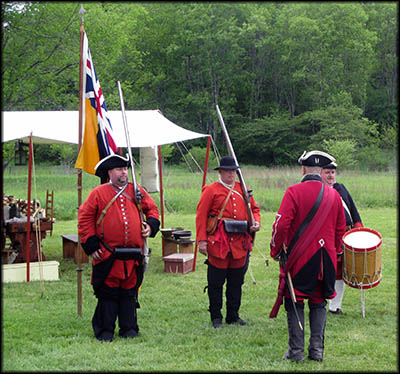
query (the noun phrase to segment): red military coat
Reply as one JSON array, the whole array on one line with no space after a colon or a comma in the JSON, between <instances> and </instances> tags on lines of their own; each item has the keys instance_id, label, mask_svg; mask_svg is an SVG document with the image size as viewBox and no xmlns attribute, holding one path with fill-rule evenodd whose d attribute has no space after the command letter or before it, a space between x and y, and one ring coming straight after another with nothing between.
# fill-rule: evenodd
<instances>
[{"instance_id":1,"label":"red military coat","mask_svg":"<svg viewBox=\"0 0 400 374\"><path fill-rule=\"evenodd\" d=\"M252 249L251 245L252 241L249 233L228 233L228 245L223 245L218 239L220 228L212 235L208 235L206 230L208 216L218 216L224 202L230 190L218 181L204 187L197 207L196 222L196 241L208 240L208 255L221 259L225 259L229 252L232 254L233 259L239 259L245 257ZM239 182L235 182L234 189L225 207L223 214L222 219L227 218L238 220L248 220L247 208L243 196L241 186ZM250 196L251 207L255 221L260 222L260 209L256 204L254 198Z\"/></svg>"},{"instance_id":2,"label":"red military coat","mask_svg":"<svg viewBox=\"0 0 400 374\"><path fill-rule=\"evenodd\" d=\"M320 295L324 298L331 298L335 296L334 284L336 275L337 257L342 251L342 238L345 231L346 222L340 196L335 189L325 188L323 199L320 208L330 200L331 208L326 212L323 224L310 238L306 239L307 233L313 232L313 220L298 241L298 245L305 240L310 240L310 244L302 250L297 259L288 270L291 274L295 290L295 294L301 297ZM315 202L322 185L320 177L315 175L306 175L302 182L288 188L284 196L273 224L272 237L270 244L270 256L276 258L281 251L284 243L288 247L293 237ZM287 289L284 294L288 296Z\"/></svg>"},{"instance_id":3,"label":"red military coat","mask_svg":"<svg viewBox=\"0 0 400 374\"><path fill-rule=\"evenodd\" d=\"M102 239L110 248L118 247L143 247L144 240L141 234L141 224L138 210L134 202L125 195L130 197L134 196L132 183L130 183L123 193L112 204L107 211L101 223L98 226L96 223L102 211L114 196L117 193L110 183L105 183L93 189L79 209L78 226L78 232L81 242L85 243L87 239L94 235ZM113 287L120 286L124 288L131 288L135 286L136 282L136 277L135 266L138 265L136 260L126 260L124 261L115 259L110 272L105 282L108 286ZM142 210L146 218L152 217L158 219L159 213L157 206L147 192L143 189L139 187L142 195ZM112 254L101 245L102 251L102 262L112 255ZM93 259L93 266L97 265L100 261Z\"/></svg>"}]
</instances>

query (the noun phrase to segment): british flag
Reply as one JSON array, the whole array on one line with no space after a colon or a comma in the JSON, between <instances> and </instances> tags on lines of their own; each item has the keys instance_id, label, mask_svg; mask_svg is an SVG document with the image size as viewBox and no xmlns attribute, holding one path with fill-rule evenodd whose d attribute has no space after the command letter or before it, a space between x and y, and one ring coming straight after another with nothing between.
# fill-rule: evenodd
<instances>
[{"instance_id":1,"label":"british flag","mask_svg":"<svg viewBox=\"0 0 400 374\"><path fill-rule=\"evenodd\" d=\"M83 54L82 56L84 69L82 74L83 84L85 88L83 104L81 110L85 125L82 145L74 168L80 168L91 174L95 174L94 168L99 161L108 156L117 152L117 147L113 139L113 132L111 122L109 118L104 98L94 66L88 44L86 33L84 33L83 48Z\"/></svg>"}]
</instances>

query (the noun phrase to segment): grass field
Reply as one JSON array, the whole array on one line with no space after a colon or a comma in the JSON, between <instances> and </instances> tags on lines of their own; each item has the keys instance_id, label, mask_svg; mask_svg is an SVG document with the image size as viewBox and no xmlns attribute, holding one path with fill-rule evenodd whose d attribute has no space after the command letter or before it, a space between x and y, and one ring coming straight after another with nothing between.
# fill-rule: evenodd
<instances>
[{"instance_id":1,"label":"grass field","mask_svg":"<svg viewBox=\"0 0 400 374\"><path fill-rule=\"evenodd\" d=\"M54 191L54 214L57 220L71 220L77 218L77 197L78 199L76 169L57 167L37 167L32 183L32 199L37 198L44 205L47 188ZM393 172L370 172L366 174L359 171L338 171L337 182L344 183L359 208L386 207L397 207L397 174ZM297 167L268 168L243 166L243 174L248 188L252 190L257 203L263 211L274 212L278 210L284 192L289 186L300 182L301 176L301 169ZM186 167L166 167L163 171L163 179L164 201L166 211L170 213L194 213L200 196L203 177L202 173L191 173ZM4 193L23 199L27 198L28 175L26 166L14 166L4 171ZM82 179L82 197L83 201L91 190L99 184L99 178L83 172ZM206 185L218 179L217 171L208 170ZM160 193L151 195L160 207ZM137 168L136 173L139 184L140 182L140 173Z\"/></svg>"},{"instance_id":2,"label":"grass field","mask_svg":"<svg viewBox=\"0 0 400 374\"><path fill-rule=\"evenodd\" d=\"M328 315L325 336L325 357L322 363L307 361L296 363L280 360L287 348L287 330L285 312L281 309L276 319L269 319L269 313L275 301L278 283L278 264L270 258L268 248L275 211L262 209L262 228L257 235L249 271L246 275L240 314L251 325L246 327L226 325L221 329L213 329L209 318L207 294L202 292L206 284L206 266L202 255L198 254L195 272L184 275L164 273L161 251L161 235L149 240L153 252L139 297L141 308L137 311L141 337L131 340L117 338L111 343L100 343L93 336L91 321L96 302L90 283L91 264L83 264L82 281L82 316L78 316L77 295L77 266L73 261L62 257L62 234L76 233L77 219L57 219L52 235L43 240L43 251L48 259L60 262L60 281L45 281L43 296L40 282L18 283L2 283L2 372L45 372L49 371L80 372L194 371L303 372L398 372L398 279L397 206L375 205L378 197L374 196L374 207L358 203L364 225L380 232L383 238L382 249L382 279L379 285L365 291L365 319L361 313L361 290L346 286L343 303L344 316ZM377 189L376 195L394 194L393 200L397 201L395 177L390 175L360 176L366 190ZM166 212L165 227L181 226L195 233L195 212L178 211L176 207ZM281 198L287 183L297 183L299 178L294 175L271 176L268 188L276 183ZM305 308L305 337L307 348L309 335L308 308ZM55 192L55 203L61 205L60 201L66 194L61 186ZM180 186L184 178L170 177L170 192L174 184ZM4 187L25 189L4 179ZM261 196L261 186L253 189L257 202ZM269 267L265 266L265 258L269 258ZM181 199L195 199L190 195ZM52 184L51 178L44 186ZM391 200L390 196L381 199ZM76 205L76 193L73 198ZM251 274L256 281L254 285Z\"/></svg>"}]
</instances>

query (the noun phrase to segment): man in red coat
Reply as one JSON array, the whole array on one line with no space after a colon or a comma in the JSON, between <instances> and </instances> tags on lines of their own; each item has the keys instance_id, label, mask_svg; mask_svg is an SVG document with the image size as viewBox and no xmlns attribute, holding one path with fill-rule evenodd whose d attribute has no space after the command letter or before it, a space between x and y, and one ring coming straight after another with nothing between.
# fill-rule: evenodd
<instances>
[{"instance_id":1,"label":"man in red coat","mask_svg":"<svg viewBox=\"0 0 400 374\"><path fill-rule=\"evenodd\" d=\"M333 188L325 188L320 176L321 167L335 161L333 157L323 152L317 151L311 151L300 156L299 162L302 166L303 177L301 183L289 187L286 191L272 227L272 238L270 244L270 255L274 260L281 261L278 297L270 316L272 319L276 316L283 297L287 318L289 339L288 343L289 347L283 358L298 361L304 360L304 299L308 299L310 330L310 339L308 349L308 359L322 361L324 350L324 334L326 318L326 299L331 299L336 295L335 288L337 257L342 251L342 238L345 231L345 217L340 196ZM295 297L291 299L289 289L289 276L292 280ZM311 210L315 212L312 218L308 215ZM319 205L315 206L318 196L320 200ZM287 258L283 251L287 248ZM303 221L309 223L302 226Z\"/></svg>"},{"instance_id":2,"label":"man in red coat","mask_svg":"<svg viewBox=\"0 0 400 374\"><path fill-rule=\"evenodd\" d=\"M118 155L110 155L100 161L96 166L96 173L104 183L109 178L109 183L105 183L93 189L79 209L78 220L78 233L85 253L92 256L93 269L91 283L98 301L92 320L92 324L95 336L99 341L112 341L117 317L120 337L131 338L138 336L139 328L137 324L136 310L139 306L137 299L138 289L142 282L144 269L144 258L142 250L145 238L155 236L159 229L159 214L157 206L145 190L138 186L141 194L141 208L146 219L142 227L138 207L134 201L134 191L133 184L128 182L128 176L129 158L124 158ZM114 253L116 247L130 248L136 252L128 255L129 259L118 259Z\"/></svg>"},{"instance_id":3,"label":"man in red coat","mask_svg":"<svg viewBox=\"0 0 400 374\"><path fill-rule=\"evenodd\" d=\"M222 327L222 316L221 312L222 304L223 285L227 280L226 291L226 323L230 324L247 325L247 323L239 317L239 310L241 302L242 286L248 266L249 257L252 246L253 238L250 234L260 230L260 210L252 196L250 197L251 207L254 218L255 224L249 227L247 209L240 183L235 181L236 171L239 167L231 156L226 156L221 158L219 167L215 168L219 173L219 181L204 187L197 207L196 224L196 239L200 253L209 257L205 262L208 266L207 278L208 284L209 308L212 324L214 328ZM207 222L209 217L217 217L221 217L214 232L207 232ZM227 232L233 229L224 228L224 221L229 221L236 232Z\"/></svg>"}]
</instances>

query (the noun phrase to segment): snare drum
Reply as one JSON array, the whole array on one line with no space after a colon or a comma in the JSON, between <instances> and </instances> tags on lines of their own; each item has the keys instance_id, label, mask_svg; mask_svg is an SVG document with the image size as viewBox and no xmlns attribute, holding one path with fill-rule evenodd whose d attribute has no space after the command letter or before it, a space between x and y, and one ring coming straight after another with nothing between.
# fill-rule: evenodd
<instances>
[{"instance_id":1,"label":"snare drum","mask_svg":"<svg viewBox=\"0 0 400 374\"><path fill-rule=\"evenodd\" d=\"M343 263L343 279L346 284L354 288L365 289L374 287L378 285L381 279L381 251L382 237L380 233L372 229L361 227L363 228L355 228L345 233L343 237L344 250Z\"/></svg>"}]
</instances>

